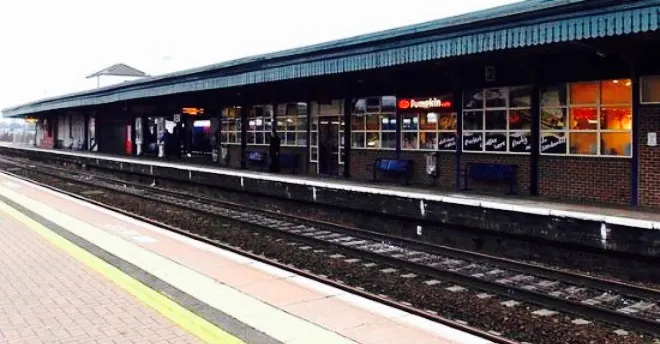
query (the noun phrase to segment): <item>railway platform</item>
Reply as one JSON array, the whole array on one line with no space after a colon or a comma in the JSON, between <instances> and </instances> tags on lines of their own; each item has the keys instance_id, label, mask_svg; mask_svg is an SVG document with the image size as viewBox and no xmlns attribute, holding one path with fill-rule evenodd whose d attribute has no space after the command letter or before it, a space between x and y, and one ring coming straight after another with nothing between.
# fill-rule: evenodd
<instances>
[{"instance_id":1,"label":"railway platform","mask_svg":"<svg viewBox=\"0 0 660 344\"><path fill-rule=\"evenodd\" d=\"M0 341L14 343L109 343L113 342L170 343L459 343L481 344L489 341L320 283L278 268L244 257L4 174L0 174L0 261L3 271L0 278Z\"/></svg>"},{"instance_id":2,"label":"railway platform","mask_svg":"<svg viewBox=\"0 0 660 344\"><path fill-rule=\"evenodd\" d=\"M424 240L432 240L433 226L451 226L461 228L474 228L519 237L543 240L550 240L602 250L655 257L660 255L660 214L629 208L618 208L593 205L560 203L525 197L500 197L470 193L445 192L421 187L399 186L350 180L324 179L310 176L274 174L187 163L183 161L171 162L146 158L112 156L107 154L45 149L9 144L0 144L0 154L27 157L45 161L72 162L92 167L138 174L151 177L190 182L232 190L337 207L348 207L352 210L393 215L406 219L407 226L398 233Z\"/></svg>"}]
</instances>

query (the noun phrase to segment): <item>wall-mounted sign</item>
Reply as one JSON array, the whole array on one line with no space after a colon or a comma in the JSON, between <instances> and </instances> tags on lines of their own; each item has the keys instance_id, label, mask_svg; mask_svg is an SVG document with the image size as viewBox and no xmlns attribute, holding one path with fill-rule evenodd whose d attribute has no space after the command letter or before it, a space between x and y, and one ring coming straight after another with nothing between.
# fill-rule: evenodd
<instances>
[{"instance_id":1,"label":"wall-mounted sign","mask_svg":"<svg viewBox=\"0 0 660 344\"><path fill-rule=\"evenodd\" d=\"M173 120L176 124L177 123L181 122L181 115L179 114L174 114L173 116Z\"/></svg>"},{"instance_id":2,"label":"wall-mounted sign","mask_svg":"<svg viewBox=\"0 0 660 344\"><path fill-rule=\"evenodd\" d=\"M653 132L648 132L647 135L647 145L653 147L657 146L657 133Z\"/></svg>"},{"instance_id":3,"label":"wall-mounted sign","mask_svg":"<svg viewBox=\"0 0 660 344\"><path fill-rule=\"evenodd\" d=\"M398 100L397 105L398 109L402 110L415 109L433 109L452 108L452 102L448 100L443 100L433 97L434 98L422 99L406 98Z\"/></svg>"},{"instance_id":4,"label":"wall-mounted sign","mask_svg":"<svg viewBox=\"0 0 660 344\"><path fill-rule=\"evenodd\" d=\"M496 68L493 66L486 66L485 69L485 81L488 82L495 82L496 80Z\"/></svg>"},{"instance_id":5,"label":"wall-mounted sign","mask_svg":"<svg viewBox=\"0 0 660 344\"><path fill-rule=\"evenodd\" d=\"M181 113L184 114L194 116L200 115L205 113L203 108L191 108L185 107L181 109Z\"/></svg>"}]
</instances>

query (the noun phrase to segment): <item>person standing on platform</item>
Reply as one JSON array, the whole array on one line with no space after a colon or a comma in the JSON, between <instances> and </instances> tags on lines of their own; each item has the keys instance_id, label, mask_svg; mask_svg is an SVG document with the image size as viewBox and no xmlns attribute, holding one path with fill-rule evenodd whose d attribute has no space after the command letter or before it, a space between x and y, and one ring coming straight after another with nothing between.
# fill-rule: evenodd
<instances>
[{"instance_id":1,"label":"person standing on platform","mask_svg":"<svg viewBox=\"0 0 660 344\"><path fill-rule=\"evenodd\" d=\"M161 143L163 147L165 157L168 158L171 154L172 136L167 128L165 130L161 138Z\"/></svg>"},{"instance_id":2,"label":"person standing on platform","mask_svg":"<svg viewBox=\"0 0 660 344\"><path fill-rule=\"evenodd\" d=\"M171 149L173 154L175 158L180 159L181 157L181 153L182 131L179 123L174 127L173 131L172 140L172 145Z\"/></svg>"},{"instance_id":3,"label":"person standing on platform","mask_svg":"<svg viewBox=\"0 0 660 344\"><path fill-rule=\"evenodd\" d=\"M281 141L277 133L273 131L270 134L271 136L269 148L269 152L270 162L269 171L277 173L280 172L280 167L279 160Z\"/></svg>"}]
</instances>

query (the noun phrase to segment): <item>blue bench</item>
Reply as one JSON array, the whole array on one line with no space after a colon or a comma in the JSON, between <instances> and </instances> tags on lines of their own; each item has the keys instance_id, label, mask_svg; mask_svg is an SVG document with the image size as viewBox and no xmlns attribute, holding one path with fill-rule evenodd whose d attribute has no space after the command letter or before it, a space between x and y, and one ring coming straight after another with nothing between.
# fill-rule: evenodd
<instances>
[{"instance_id":1,"label":"blue bench","mask_svg":"<svg viewBox=\"0 0 660 344\"><path fill-rule=\"evenodd\" d=\"M263 170L267 163L267 153L262 151L247 151L246 154L246 161L248 165L254 165L259 166L260 170Z\"/></svg>"},{"instance_id":2,"label":"blue bench","mask_svg":"<svg viewBox=\"0 0 660 344\"><path fill-rule=\"evenodd\" d=\"M299 160L299 154L280 154L279 157L279 164L281 169L291 169L292 173L296 174Z\"/></svg>"},{"instance_id":3,"label":"blue bench","mask_svg":"<svg viewBox=\"0 0 660 344\"><path fill-rule=\"evenodd\" d=\"M464 175L464 190L468 190L468 179L471 178L476 181L495 182L509 182L509 190L510 194L515 193L515 186L517 165L504 164L474 163L471 162L466 164Z\"/></svg>"},{"instance_id":4,"label":"blue bench","mask_svg":"<svg viewBox=\"0 0 660 344\"><path fill-rule=\"evenodd\" d=\"M405 181L405 184L409 184L409 182L412 176L413 160L396 159L386 158L379 158L374 161L373 166L373 181L377 181L377 172L379 171L385 174L393 175L399 177L403 177Z\"/></svg>"}]
</instances>

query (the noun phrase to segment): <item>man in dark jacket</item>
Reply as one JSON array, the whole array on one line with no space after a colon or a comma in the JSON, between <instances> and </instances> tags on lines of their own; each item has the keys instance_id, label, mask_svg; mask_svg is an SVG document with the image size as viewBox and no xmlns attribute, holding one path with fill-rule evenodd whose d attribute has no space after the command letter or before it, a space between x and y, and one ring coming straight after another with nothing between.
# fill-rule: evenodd
<instances>
[{"instance_id":1,"label":"man in dark jacket","mask_svg":"<svg viewBox=\"0 0 660 344\"><path fill-rule=\"evenodd\" d=\"M167 159L170 156L171 152L171 146L172 136L169 131L166 128L161 138L161 143L163 147L164 151L164 155Z\"/></svg>"},{"instance_id":2,"label":"man in dark jacket","mask_svg":"<svg viewBox=\"0 0 660 344\"><path fill-rule=\"evenodd\" d=\"M271 136L269 148L269 152L270 162L269 171L277 173L280 171L279 157L280 151L281 141L279 137L275 131L270 133Z\"/></svg>"}]
</instances>

